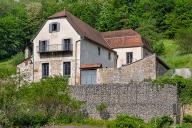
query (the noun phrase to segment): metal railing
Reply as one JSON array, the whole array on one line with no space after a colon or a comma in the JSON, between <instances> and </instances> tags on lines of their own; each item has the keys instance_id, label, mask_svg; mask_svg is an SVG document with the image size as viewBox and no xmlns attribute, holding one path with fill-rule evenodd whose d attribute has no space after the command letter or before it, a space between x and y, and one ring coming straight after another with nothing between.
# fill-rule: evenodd
<instances>
[{"instance_id":1,"label":"metal railing","mask_svg":"<svg viewBox=\"0 0 192 128\"><path fill-rule=\"evenodd\" d=\"M72 52L73 50L72 44L68 45L62 44L52 44L54 45L49 45L37 46L37 52L41 53L52 52Z\"/></svg>"}]
</instances>

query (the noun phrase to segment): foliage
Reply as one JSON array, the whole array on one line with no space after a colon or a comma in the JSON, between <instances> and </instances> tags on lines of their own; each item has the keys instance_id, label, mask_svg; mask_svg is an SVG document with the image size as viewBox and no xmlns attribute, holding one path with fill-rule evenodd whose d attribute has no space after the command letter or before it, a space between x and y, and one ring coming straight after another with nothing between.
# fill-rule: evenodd
<instances>
[{"instance_id":1,"label":"foliage","mask_svg":"<svg viewBox=\"0 0 192 128\"><path fill-rule=\"evenodd\" d=\"M152 82L155 83L159 85L169 84L177 86L179 98L181 103L184 104L191 104L192 102L192 95L191 97L192 91L192 79L184 79L183 77L179 76L172 77L168 76L165 75L165 76L160 77Z\"/></svg>"},{"instance_id":2,"label":"foliage","mask_svg":"<svg viewBox=\"0 0 192 128\"><path fill-rule=\"evenodd\" d=\"M18 52L27 45L32 37L38 30L41 25L45 22L46 18L54 13L65 9L71 12L78 17L92 26L96 28L101 31L107 31L119 29L124 29L131 28L136 30L142 34L149 42L155 52L159 53L160 44L155 44L164 37L173 39L180 29L190 28L192 26L191 22L192 16L191 0L185 0L182 1L178 0L169 0L165 1L159 0L136 0L94 0L90 1L78 0L52 0L48 1L42 0L21 0L17 2L13 0L0 0L0 17L1 15L0 24L0 59L4 59L13 55Z\"/></svg>"},{"instance_id":3,"label":"foliage","mask_svg":"<svg viewBox=\"0 0 192 128\"><path fill-rule=\"evenodd\" d=\"M107 104L102 102L103 103L101 103L96 106L96 110L99 112L101 112L107 108Z\"/></svg>"},{"instance_id":4,"label":"foliage","mask_svg":"<svg viewBox=\"0 0 192 128\"><path fill-rule=\"evenodd\" d=\"M190 123L183 123L177 127L175 128L191 128L192 126L192 124Z\"/></svg>"},{"instance_id":5,"label":"foliage","mask_svg":"<svg viewBox=\"0 0 192 128\"><path fill-rule=\"evenodd\" d=\"M116 117L118 118L117 119L107 124L107 128L145 128L146 126L144 122L142 122L144 121L135 117L131 117L126 115L120 115Z\"/></svg>"},{"instance_id":6,"label":"foliage","mask_svg":"<svg viewBox=\"0 0 192 128\"><path fill-rule=\"evenodd\" d=\"M185 54L187 54L192 53L192 31L190 30L189 30L183 29L185 30L181 30L177 33L176 38L177 41L176 41L179 46L180 53Z\"/></svg>"},{"instance_id":7,"label":"foliage","mask_svg":"<svg viewBox=\"0 0 192 128\"><path fill-rule=\"evenodd\" d=\"M12 58L8 60L3 60L5 61L0 62L0 78L6 78L16 73L16 65L20 63L24 58L24 54L21 52L19 53L14 56L12 56Z\"/></svg>"},{"instance_id":8,"label":"foliage","mask_svg":"<svg viewBox=\"0 0 192 128\"><path fill-rule=\"evenodd\" d=\"M173 122L172 118L167 116L162 116L164 117L156 117L152 119L149 123L149 126L147 127L152 128L169 128L173 123Z\"/></svg>"},{"instance_id":9,"label":"foliage","mask_svg":"<svg viewBox=\"0 0 192 128\"><path fill-rule=\"evenodd\" d=\"M192 116L190 115L184 115L183 122L186 123L192 123Z\"/></svg>"},{"instance_id":10,"label":"foliage","mask_svg":"<svg viewBox=\"0 0 192 128\"><path fill-rule=\"evenodd\" d=\"M1 85L0 96L0 118L3 120L0 120L0 124L2 124L5 126L11 126L9 125L22 127L24 126L28 127L33 126L41 126L48 123L48 122L57 123L61 121L65 123L80 122L84 117L80 111L80 107L82 103L71 98L69 94L68 87L68 82L66 78L60 77L50 77L41 81L37 83L33 83L30 85L25 85L19 88L18 86L18 82L12 79L9 80Z\"/></svg>"}]
</instances>

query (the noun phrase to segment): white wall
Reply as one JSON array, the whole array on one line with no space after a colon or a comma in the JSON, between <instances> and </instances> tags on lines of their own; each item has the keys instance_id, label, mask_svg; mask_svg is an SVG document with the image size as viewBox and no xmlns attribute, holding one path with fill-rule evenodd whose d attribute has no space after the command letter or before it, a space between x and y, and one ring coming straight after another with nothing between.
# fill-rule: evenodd
<instances>
[{"instance_id":1,"label":"white wall","mask_svg":"<svg viewBox=\"0 0 192 128\"><path fill-rule=\"evenodd\" d=\"M38 34L33 41L33 46L34 50L33 51L35 66L34 68L35 72L35 81L39 81L37 80L41 79L42 73L41 64L44 63L49 63L50 70L49 74L52 75L56 75L55 71L54 71L55 67L57 70L59 66L60 71L57 71L57 76L58 75L61 74L62 76L63 72L63 62L70 61L72 69L71 70L71 78L73 78L74 79L70 79L70 84L74 84L75 70L75 66L76 66L78 70L80 66L80 42L77 42L79 40L81 39L79 34L78 34L67 20L66 18L57 18L59 19L54 19L48 20ZM73 47L73 51L72 55L64 55L64 54L60 56L49 56L45 58L40 58L40 54L37 51L37 46L39 46L39 41L42 40L49 40L49 45L56 44L62 44L62 40L66 38L70 38L72 39ZM59 32L55 32L49 33L49 24L53 22L59 22L60 24L60 30ZM58 66L58 67L57 68L50 64L52 64L55 62L53 61L57 61ZM80 74L80 71L77 70L77 74ZM76 53L75 48L77 46L77 53ZM76 58L75 55L76 54L77 54L77 56ZM77 43L77 45L76 46L76 41Z\"/></svg>"},{"instance_id":2,"label":"white wall","mask_svg":"<svg viewBox=\"0 0 192 128\"><path fill-rule=\"evenodd\" d=\"M129 52L133 52L133 62L139 60L143 58L143 48L141 47L134 47L130 48L122 48L112 49L117 52L118 57L117 62L117 68L121 67L121 66L126 64L126 53Z\"/></svg>"},{"instance_id":3,"label":"white wall","mask_svg":"<svg viewBox=\"0 0 192 128\"><path fill-rule=\"evenodd\" d=\"M82 40L81 43L81 55L80 60L81 58L80 63L83 64L93 64L97 63L95 64L101 63L104 68L109 67L107 68L112 67L113 67L117 66L114 64L116 64L115 59L115 53L94 43L89 42L91 41L86 40ZM109 61L108 56L108 52L112 53L111 54L111 58ZM100 47L101 54L99 56L98 53L98 47Z\"/></svg>"}]
</instances>

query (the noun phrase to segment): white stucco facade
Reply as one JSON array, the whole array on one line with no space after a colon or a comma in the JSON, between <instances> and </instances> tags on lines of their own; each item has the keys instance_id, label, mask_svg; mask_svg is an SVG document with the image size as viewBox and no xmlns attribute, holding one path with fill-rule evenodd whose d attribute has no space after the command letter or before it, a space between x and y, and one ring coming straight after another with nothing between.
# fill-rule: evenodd
<instances>
[{"instance_id":1,"label":"white stucco facade","mask_svg":"<svg viewBox=\"0 0 192 128\"><path fill-rule=\"evenodd\" d=\"M96 44L90 41L81 38L79 34L76 31L71 25L66 18L58 18L56 19L52 19L47 21L34 39L33 42L33 54L34 70L33 77L34 81L39 81L42 77L42 64L44 63L48 63L49 65L49 76L62 75L63 75L63 63L66 62L71 62L71 76L69 79L69 84L73 85L76 84L80 84L80 64L102 64L102 66L107 67L115 67L116 65L115 57L115 53L110 50ZM38 52L39 48L39 41L43 41L46 40L48 41L48 45L53 45L57 44L61 45L63 39L69 39L70 37L72 45L73 46L72 50L72 54L56 54L53 52L47 55L43 55L43 56ZM58 32L54 32L50 33L49 30L49 24L53 23L56 22L60 24L60 31ZM98 52L98 47L102 48L101 49L101 54L99 57ZM109 61L108 56L108 52L112 53L111 54L111 58Z\"/></svg>"},{"instance_id":2,"label":"white stucco facade","mask_svg":"<svg viewBox=\"0 0 192 128\"><path fill-rule=\"evenodd\" d=\"M122 65L126 65L127 64L126 60L127 62L126 53L128 52L132 52L133 54L133 62L139 60L143 58L143 48L141 47L133 47L129 48L120 48L112 49L117 52L118 57L117 62L117 68L121 67Z\"/></svg>"}]
</instances>

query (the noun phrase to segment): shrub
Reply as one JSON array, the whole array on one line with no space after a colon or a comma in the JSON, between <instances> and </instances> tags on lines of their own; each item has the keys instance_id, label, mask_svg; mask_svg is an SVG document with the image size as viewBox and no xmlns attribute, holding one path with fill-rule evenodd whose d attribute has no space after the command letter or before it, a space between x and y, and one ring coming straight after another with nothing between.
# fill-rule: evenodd
<instances>
[{"instance_id":1,"label":"shrub","mask_svg":"<svg viewBox=\"0 0 192 128\"><path fill-rule=\"evenodd\" d=\"M152 128L169 128L173 123L173 122L172 118L167 116L162 116L164 117L156 117L152 119L149 123L149 126L147 127Z\"/></svg>"},{"instance_id":2,"label":"shrub","mask_svg":"<svg viewBox=\"0 0 192 128\"><path fill-rule=\"evenodd\" d=\"M182 124L176 127L177 128L192 128L192 124L190 123L182 123Z\"/></svg>"},{"instance_id":3,"label":"shrub","mask_svg":"<svg viewBox=\"0 0 192 128\"><path fill-rule=\"evenodd\" d=\"M24 56L23 52L20 52L18 53L14 56L12 56L11 63L12 64L15 66L24 60Z\"/></svg>"},{"instance_id":4,"label":"shrub","mask_svg":"<svg viewBox=\"0 0 192 128\"><path fill-rule=\"evenodd\" d=\"M164 53L165 49L165 47L163 41L159 41L159 42L153 44L153 49L157 55L160 55Z\"/></svg>"},{"instance_id":5,"label":"shrub","mask_svg":"<svg viewBox=\"0 0 192 128\"><path fill-rule=\"evenodd\" d=\"M61 123L80 122L84 117L80 109L82 103L71 98L68 87L68 82L66 78L61 77L57 76L58 77L52 77L45 79L41 80L40 82L34 83L30 85L24 85L18 89L17 82L11 80L2 85L0 85L1 89L0 98L0 112L2 111L3 114L0 113L0 125L2 124L6 125L11 124L15 127L26 127L41 126L51 121L54 123L61 122Z\"/></svg>"},{"instance_id":6,"label":"shrub","mask_svg":"<svg viewBox=\"0 0 192 128\"><path fill-rule=\"evenodd\" d=\"M161 77L153 81L153 83L160 85L169 84L177 86L179 98L181 103L184 104L188 104L192 103L192 98L191 94L192 90L192 79L184 79L183 77L179 76L169 77L171 76L164 76L162 77Z\"/></svg>"},{"instance_id":7,"label":"shrub","mask_svg":"<svg viewBox=\"0 0 192 128\"><path fill-rule=\"evenodd\" d=\"M183 119L183 122L186 123L192 123L192 116L190 115L185 115Z\"/></svg>"},{"instance_id":8,"label":"shrub","mask_svg":"<svg viewBox=\"0 0 192 128\"><path fill-rule=\"evenodd\" d=\"M135 117L131 117L126 115L121 115L117 116L117 119L107 124L107 128L144 128L146 127L144 122L142 122L144 121L140 119Z\"/></svg>"},{"instance_id":9,"label":"shrub","mask_svg":"<svg viewBox=\"0 0 192 128\"><path fill-rule=\"evenodd\" d=\"M99 112L101 112L107 108L107 104L106 103L103 103L96 105L96 110Z\"/></svg>"}]
</instances>

